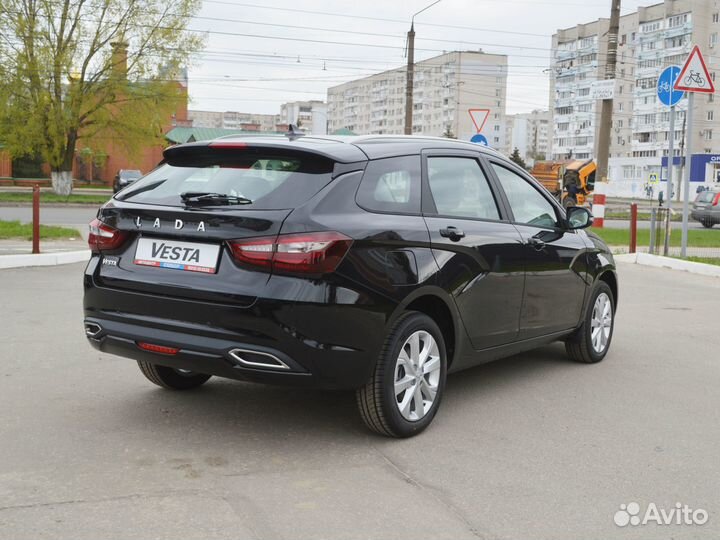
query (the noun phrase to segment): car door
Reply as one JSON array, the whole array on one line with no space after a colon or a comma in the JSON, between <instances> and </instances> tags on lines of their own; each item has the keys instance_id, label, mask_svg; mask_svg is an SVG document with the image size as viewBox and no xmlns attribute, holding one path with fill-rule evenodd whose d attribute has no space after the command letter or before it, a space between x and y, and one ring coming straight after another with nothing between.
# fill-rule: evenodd
<instances>
[{"instance_id":1,"label":"car door","mask_svg":"<svg viewBox=\"0 0 720 540\"><path fill-rule=\"evenodd\" d=\"M524 273L521 257L524 249L520 235L511 223L493 192L490 178L481 166L478 154L473 152L440 152L426 151L423 155L423 214L430 234L432 251L439 268L439 284L453 296L472 344L477 351L515 341L519 330L519 318L522 301Z\"/></svg>"},{"instance_id":2,"label":"car door","mask_svg":"<svg viewBox=\"0 0 720 540\"><path fill-rule=\"evenodd\" d=\"M489 158L490 167L502 190L502 194L512 215L512 221L522 238L524 247L525 288L521 313L519 339L526 339L572 328L578 324L586 290L586 245L581 235L563 228L561 210L535 181L512 165L497 158Z\"/></svg>"}]
</instances>

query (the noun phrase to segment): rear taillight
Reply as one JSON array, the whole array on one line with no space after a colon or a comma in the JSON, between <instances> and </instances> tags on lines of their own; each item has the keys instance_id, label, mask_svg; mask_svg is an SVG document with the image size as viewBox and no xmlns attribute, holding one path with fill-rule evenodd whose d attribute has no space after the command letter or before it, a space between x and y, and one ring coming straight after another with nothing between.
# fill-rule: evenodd
<instances>
[{"instance_id":1,"label":"rear taillight","mask_svg":"<svg viewBox=\"0 0 720 540\"><path fill-rule=\"evenodd\" d=\"M715 196L712 203L712 206L718 206L720 203L720 192L715 195Z\"/></svg>"},{"instance_id":2,"label":"rear taillight","mask_svg":"<svg viewBox=\"0 0 720 540\"><path fill-rule=\"evenodd\" d=\"M127 233L114 228L96 219L89 223L89 232L88 243L91 251L97 253L103 251L108 251L118 249L127 240Z\"/></svg>"},{"instance_id":3,"label":"rear taillight","mask_svg":"<svg viewBox=\"0 0 720 540\"><path fill-rule=\"evenodd\" d=\"M229 245L235 259L241 263L274 271L296 273L321 274L333 272L338 266L352 244L352 240L343 234L336 232L319 232L315 233L286 234L275 237L256 238L247 240L229 241Z\"/></svg>"}]
</instances>

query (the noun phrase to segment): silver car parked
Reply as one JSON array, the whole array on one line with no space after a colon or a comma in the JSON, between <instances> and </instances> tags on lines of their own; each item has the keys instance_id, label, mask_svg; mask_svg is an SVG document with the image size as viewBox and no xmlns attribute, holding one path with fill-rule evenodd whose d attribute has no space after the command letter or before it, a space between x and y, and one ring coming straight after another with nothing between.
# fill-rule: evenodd
<instances>
[{"instance_id":1,"label":"silver car parked","mask_svg":"<svg viewBox=\"0 0 720 540\"><path fill-rule=\"evenodd\" d=\"M700 222L704 227L709 228L716 224L720 224L720 189L701 191L697 196L694 202L690 217L694 220Z\"/></svg>"}]
</instances>

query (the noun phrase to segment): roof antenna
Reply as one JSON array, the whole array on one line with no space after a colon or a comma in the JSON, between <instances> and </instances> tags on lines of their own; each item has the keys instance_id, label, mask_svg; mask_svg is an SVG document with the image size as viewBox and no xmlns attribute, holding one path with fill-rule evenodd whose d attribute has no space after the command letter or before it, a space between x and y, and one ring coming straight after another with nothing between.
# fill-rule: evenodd
<instances>
[{"instance_id":1,"label":"roof antenna","mask_svg":"<svg viewBox=\"0 0 720 540\"><path fill-rule=\"evenodd\" d=\"M287 136L290 141L294 140L305 135L305 133L299 130L297 126L297 125L290 123L292 124L288 124L288 130L285 135Z\"/></svg>"}]
</instances>

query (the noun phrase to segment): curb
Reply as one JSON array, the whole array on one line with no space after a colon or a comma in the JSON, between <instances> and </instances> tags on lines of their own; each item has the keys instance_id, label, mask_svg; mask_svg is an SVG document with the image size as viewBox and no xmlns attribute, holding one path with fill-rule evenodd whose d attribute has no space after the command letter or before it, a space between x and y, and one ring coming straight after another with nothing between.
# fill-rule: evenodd
<instances>
[{"instance_id":1,"label":"curb","mask_svg":"<svg viewBox=\"0 0 720 540\"><path fill-rule=\"evenodd\" d=\"M684 271L695 274L713 277L720 277L720 266L689 261L674 258L648 254L646 253L635 253L631 254L620 254L614 256L615 260L622 262L638 264L653 267Z\"/></svg>"},{"instance_id":2,"label":"curb","mask_svg":"<svg viewBox=\"0 0 720 540\"><path fill-rule=\"evenodd\" d=\"M0 256L0 269L5 269L25 267L48 266L52 266L82 262L87 262L90 257L90 250L83 250L79 251L72 251L52 253L36 254L28 254L6 255Z\"/></svg>"}]
</instances>

